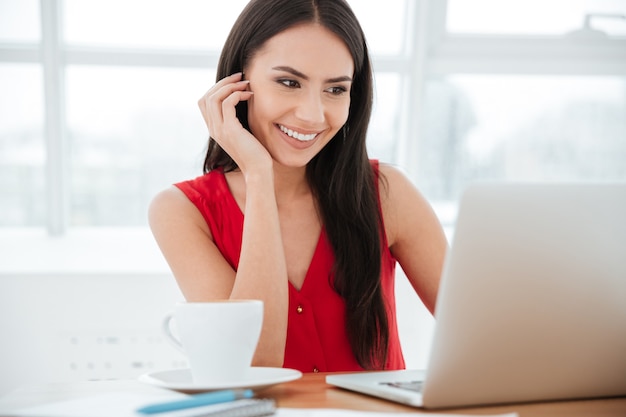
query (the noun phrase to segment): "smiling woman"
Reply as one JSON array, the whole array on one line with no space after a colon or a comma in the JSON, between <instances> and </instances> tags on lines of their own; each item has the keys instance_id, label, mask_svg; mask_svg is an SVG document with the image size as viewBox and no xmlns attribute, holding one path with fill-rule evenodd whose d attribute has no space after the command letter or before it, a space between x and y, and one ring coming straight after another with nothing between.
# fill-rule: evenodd
<instances>
[{"instance_id":1,"label":"smiling woman","mask_svg":"<svg viewBox=\"0 0 626 417\"><path fill-rule=\"evenodd\" d=\"M199 96L215 82L220 52L229 30L248 0L217 2L201 0L153 1L22 0L0 2L0 139L0 274L9 289L29 274L36 274L59 293L49 303L63 303L60 292L78 300L93 300L93 310L106 311L105 297L91 298L84 293L110 280L100 274L113 274L125 283L136 282L142 274L168 279L171 274L147 227L146 210L157 191L201 173L206 149L207 128L196 106ZM372 119L367 134L367 155L407 170L452 233L458 197L468 182L478 179L525 181L568 180L626 181L626 77L626 21L597 15L626 15L624 0L439 0L387 0L383 2L349 1L367 36L375 77ZM433 318L397 268L398 327L408 368L425 367ZM80 373L66 368L64 378L110 378L122 375L114 368L101 374L82 366ZM302 199L293 212L302 214L302 222L285 231L294 234L311 227L310 203ZM299 94L303 82L290 71L278 75L288 93ZM281 119L284 131L305 140L317 132ZM570 38L590 14L591 35L605 35L582 40ZM92 281L79 288L58 278L67 274L82 278L86 272ZM137 294L154 293L154 283L148 278ZM240 71L243 67L220 69L219 79ZM94 320L83 319L80 329L93 332ZM335 194L359 201L352 188ZM119 324L99 317L101 327L114 328ZM357 125L352 123L337 138L353 134ZM15 297L3 287L0 294L20 301L31 296ZM53 333L55 321L51 320L44 326ZM350 94L361 84L351 80ZM306 303L299 318L308 319ZM236 209L245 208L247 201L239 200ZM130 367L126 376L143 371ZM341 92L331 83L327 92ZM350 225L351 217L336 219ZM53 338L37 345L51 346ZM42 291L38 281L31 291ZM153 354L151 345L142 355ZM62 368L49 374L60 376Z\"/></svg>"},{"instance_id":2,"label":"smiling woman","mask_svg":"<svg viewBox=\"0 0 626 417\"><path fill-rule=\"evenodd\" d=\"M147 227L145 213L151 198L158 190L193 173L201 163L205 127L193 108L199 91L213 79L219 53L231 25L247 0L235 0L222 4L197 0L185 0L178 2L137 0L131 3L115 0L106 3L69 0L43 2L27 0L19 2L0 2L0 67L2 90L7 92L0 99L0 175L0 227L37 228L61 236L77 228ZM375 156L392 161L396 139L393 116L399 91L399 77L395 71L377 82L393 104L374 114L373 129L393 133L373 139L368 144ZM392 0L383 8L357 5L366 27L398 20L405 12L405 0ZM401 53L404 24L371 38L376 53ZM58 32L46 56L64 56L43 64L42 23ZM49 127L55 127L56 139L51 137Z\"/></svg>"},{"instance_id":3,"label":"smiling woman","mask_svg":"<svg viewBox=\"0 0 626 417\"><path fill-rule=\"evenodd\" d=\"M261 49L256 52L244 71L249 82L249 90L254 93L248 101L248 124L251 131L267 149L275 162L289 166L304 166L330 141L346 122L350 103L350 83L354 68L350 52L341 39L321 25L297 25L276 35L265 43ZM290 150L291 146L301 151L296 153ZM328 63L321 68L320 62Z\"/></svg>"},{"instance_id":4,"label":"smiling woman","mask_svg":"<svg viewBox=\"0 0 626 417\"><path fill-rule=\"evenodd\" d=\"M218 66L217 81L198 102L210 135L203 176L177 184L157 195L150 208L150 225L187 301L222 299L260 299L264 301L264 325L253 363L259 366L286 366L306 372L375 369L401 369L405 367L397 326L394 286L395 264L399 262L424 305L433 312L446 243L440 224L424 198L397 169L369 160L365 143L373 96L372 71L364 34L349 5L341 0L252 0L243 11L227 38Z\"/></svg>"}]
</instances>

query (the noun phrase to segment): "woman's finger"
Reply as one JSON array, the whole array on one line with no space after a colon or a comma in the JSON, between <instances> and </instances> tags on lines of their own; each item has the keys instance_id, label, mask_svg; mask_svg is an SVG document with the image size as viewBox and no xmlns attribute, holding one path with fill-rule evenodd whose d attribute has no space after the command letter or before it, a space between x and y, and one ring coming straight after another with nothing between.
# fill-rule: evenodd
<instances>
[{"instance_id":1,"label":"woman's finger","mask_svg":"<svg viewBox=\"0 0 626 417\"><path fill-rule=\"evenodd\" d=\"M206 93L202 100L204 102L199 104L201 109L204 113L209 113L218 120L222 118L221 111L223 100L236 91L242 91L246 89L248 85L249 81L241 81L234 83L225 84L217 88L213 88Z\"/></svg>"},{"instance_id":2,"label":"woman's finger","mask_svg":"<svg viewBox=\"0 0 626 417\"><path fill-rule=\"evenodd\" d=\"M226 123L229 121L235 121L239 122L236 115L236 105L240 102L249 100L253 96L253 92L248 90L244 91L236 91L232 93L222 101L222 115L224 123Z\"/></svg>"},{"instance_id":3,"label":"woman's finger","mask_svg":"<svg viewBox=\"0 0 626 417\"><path fill-rule=\"evenodd\" d=\"M230 84L237 83L235 82L241 81L242 76L243 76L241 72L239 72L226 77L220 80L209 89L198 101L199 106L203 111L206 107L206 102L207 98L214 94L218 90L224 86Z\"/></svg>"},{"instance_id":4,"label":"woman's finger","mask_svg":"<svg viewBox=\"0 0 626 417\"><path fill-rule=\"evenodd\" d=\"M222 102L233 93L236 91L242 91L248 88L249 81L239 81L239 82L227 84L222 86L213 92L208 94L209 110L213 111L217 109L222 106Z\"/></svg>"},{"instance_id":5,"label":"woman's finger","mask_svg":"<svg viewBox=\"0 0 626 417\"><path fill-rule=\"evenodd\" d=\"M207 97L211 96L223 87L227 85L231 85L236 83L242 80L242 73L235 73L220 80L209 89L200 99L201 101Z\"/></svg>"},{"instance_id":6,"label":"woman's finger","mask_svg":"<svg viewBox=\"0 0 626 417\"><path fill-rule=\"evenodd\" d=\"M243 128L236 116L236 110L235 106L241 101L249 100L253 93L249 91L244 91L247 87L247 82L238 82L236 83L228 84L211 93L207 93L199 104L208 127L210 135L224 145L229 146L224 142L230 140L227 138L239 136Z\"/></svg>"},{"instance_id":7,"label":"woman's finger","mask_svg":"<svg viewBox=\"0 0 626 417\"><path fill-rule=\"evenodd\" d=\"M210 135L222 145L228 147L228 142L239 136L245 132L242 125L236 115L236 106L239 102L247 100L252 96L252 92L246 91L234 91L220 103L221 107L220 111L223 116L218 120L214 120L212 124L213 129Z\"/></svg>"}]
</instances>

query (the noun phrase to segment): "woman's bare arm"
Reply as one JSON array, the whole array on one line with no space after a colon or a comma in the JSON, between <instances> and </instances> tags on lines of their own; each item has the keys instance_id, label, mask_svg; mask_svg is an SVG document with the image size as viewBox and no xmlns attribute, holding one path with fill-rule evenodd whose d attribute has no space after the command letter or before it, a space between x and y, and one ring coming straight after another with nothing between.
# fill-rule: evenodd
<instances>
[{"instance_id":1,"label":"woman's bare arm","mask_svg":"<svg viewBox=\"0 0 626 417\"><path fill-rule=\"evenodd\" d=\"M238 164L245 183L245 213L241 252L237 272L231 268L214 243L206 222L193 204L177 189L173 188L160 193L152 203L149 214L150 224L156 239L175 276L179 286L187 299L191 301L203 301L220 298L247 299L261 299L264 303L264 324L253 362L257 366L270 366L279 367L283 365L287 326L288 292L288 277L277 206L274 187L273 161L263 146L247 131L241 126L235 115L235 105L242 100L248 100L252 93L246 90L247 82L241 82L241 74L236 74L220 81L201 98L198 104L211 134Z\"/></svg>"},{"instance_id":2,"label":"woman's bare arm","mask_svg":"<svg viewBox=\"0 0 626 417\"><path fill-rule=\"evenodd\" d=\"M428 202L406 176L397 169L387 165L381 165L381 172L386 180L382 180L380 190L388 242L392 251L419 297L430 312L434 313L439 285L444 259L448 246L446 238L440 223Z\"/></svg>"},{"instance_id":3,"label":"woman's bare arm","mask_svg":"<svg viewBox=\"0 0 626 417\"><path fill-rule=\"evenodd\" d=\"M282 366L286 338L288 295L287 274L274 199L267 198L261 187L247 194L243 241L238 271L234 272L213 241L208 226L197 209L178 188L172 187L157 195L151 205L149 212L150 225L156 240L170 267L185 298L189 301L207 301L217 299L259 299L264 301L264 325L253 362L254 366Z\"/></svg>"}]
</instances>

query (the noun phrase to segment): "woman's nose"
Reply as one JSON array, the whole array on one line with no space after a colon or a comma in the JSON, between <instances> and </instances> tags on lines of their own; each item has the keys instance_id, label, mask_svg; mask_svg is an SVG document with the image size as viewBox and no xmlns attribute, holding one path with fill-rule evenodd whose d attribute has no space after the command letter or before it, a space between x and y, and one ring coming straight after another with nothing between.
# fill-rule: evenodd
<instances>
[{"instance_id":1,"label":"woman's nose","mask_svg":"<svg viewBox=\"0 0 626 417\"><path fill-rule=\"evenodd\" d=\"M298 104L296 111L296 117L303 121L313 124L318 124L324 122L325 117L324 114L324 108L322 98L319 94L312 92L302 96Z\"/></svg>"}]
</instances>

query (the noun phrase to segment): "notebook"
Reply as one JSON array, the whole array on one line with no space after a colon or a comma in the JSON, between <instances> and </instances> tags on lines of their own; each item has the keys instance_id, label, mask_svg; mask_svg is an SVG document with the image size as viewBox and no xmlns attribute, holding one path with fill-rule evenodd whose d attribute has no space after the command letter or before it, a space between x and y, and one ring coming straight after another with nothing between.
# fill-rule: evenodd
<instances>
[{"instance_id":1,"label":"notebook","mask_svg":"<svg viewBox=\"0 0 626 417\"><path fill-rule=\"evenodd\" d=\"M626 395L626 183L606 184L539 184L483 183L470 186L462 196L454 235L444 266L435 315L435 328L426 370L367 372L327 375L328 384L418 407L437 408Z\"/></svg>"},{"instance_id":2,"label":"notebook","mask_svg":"<svg viewBox=\"0 0 626 417\"><path fill-rule=\"evenodd\" d=\"M117 392L94 393L95 395L31 406L14 410L2 415L9 415L15 417L142 417L150 416L165 417L260 417L274 414L277 409L274 399L269 398L250 398L183 409L161 412L153 414L143 414L136 411L140 407L158 402L171 401L188 398L187 396L176 392L169 393L164 391L157 394L149 392L115 391Z\"/></svg>"}]
</instances>

